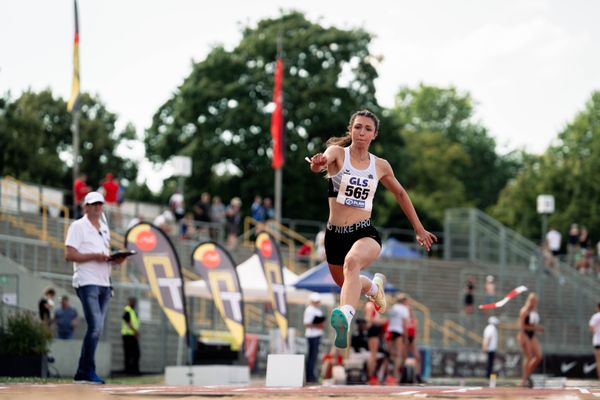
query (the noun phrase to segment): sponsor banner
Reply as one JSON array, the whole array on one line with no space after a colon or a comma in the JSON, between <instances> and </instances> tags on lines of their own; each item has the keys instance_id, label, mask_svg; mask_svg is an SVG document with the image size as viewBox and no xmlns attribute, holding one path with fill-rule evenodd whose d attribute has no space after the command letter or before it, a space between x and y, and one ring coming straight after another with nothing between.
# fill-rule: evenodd
<instances>
[{"instance_id":1,"label":"sponsor banner","mask_svg":"<svg viewBox=\"0 0 600 400\"><path fill-rule=\"evenodd\" d=\"M435 349L431 349L430 360L430 366L431 376L436 377L485 377L486 373L487 357L487 353L477 349ZM520 377L522 372L521 363L521 354L517 352L508 352L510 353L497 352L495 358L493 370L500 376L507 377Z\"/></svg>"},{"instance_id":2,"label":"sponsor banner","mask_svg":"<svg viewBox=\"0 0 600 400\"><path fill-rule=\"evenodd\" d=\"M285 284L283 278L283 266L279 248L272 236L266 232L262 232L257 236L255 244L255 250L262 264L267 283L268 291L271 303L280 332L283 340L287 340L288 325L287 312L287 305L285 288Z\"/></svg>"},{"instance_id":3,"label":"sponsor banner","mask_svg":"<svg viewBox=\"0 0 600 400\"><path fill-rule=\"evenodd\" d=\"M160 229L148 223L140 223L130 228L126 235L125 246L130 250L134 250L138 253L130 257L130 258L147 280L153 294L156 298L162 309L181 338L187 333L187 326L181 267L178 257L170 240Z\"/></svg>"},{"instance_id":4,"label":"sponsor banner","mask_svg":"<svg viewBox=\"0 0 600 400\"><path fill-rule=\"evenodd\" d=\"M207 284L213 298L214 303L232 335L234 339L236 348L240 348L244 340L244 326L243 305L241 287L235 268L235 264L226 249L214 242L205 242L197 246L192 253L192 264L194 269L203 279Z\"/></svg>"},{"instance_id":5,"label":"sponsor banner","mask_svg":"<svg viewBox=\"0 0 600 400\"><path fill-rule=\"evenodd\" d=\"M487 353L474 349L431 349L431 374L435 377L485 377L487 358ZM558 377L577 378L596 378L596 366L592 348L589 355L565 354L546 354L543 361L537 368L535 373ZM494 370L499 376L508 377L520 377L522 372L522 356L520 352L500 352L495 355Z\"/></svg>"},{"instance_id":6,"label":"sponsor banner","mask_svg":"<svg viewBox=\"0 0 600 400\"><path fill-rule=\"evenodd\" d=\"M590 355L551 354L544 355L544 360L537 369L536 372L542 373L544 364L545 364L545 373L556 376L560 376L570 378L588 378L597 379L595 358L593 354L593 348L590 348Z\"/></svg>"}]
</instances>

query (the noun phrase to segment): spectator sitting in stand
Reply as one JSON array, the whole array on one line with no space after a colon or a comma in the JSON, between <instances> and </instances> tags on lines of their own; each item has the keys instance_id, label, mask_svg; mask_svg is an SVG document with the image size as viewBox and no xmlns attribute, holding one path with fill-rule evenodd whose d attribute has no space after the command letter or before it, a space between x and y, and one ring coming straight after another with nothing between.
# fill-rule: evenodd
<instances>
[{"instance_id":1,"label":"spectator sitting in stand","mask_svg":"<svg viewBox=\"0 0 600 400\"><path fill-rule=\"evenodd\" d=\"M484 298L484 304L487 304L492 303L496 301L496 293L494 277L492 275L488 275L485 280L484 289L485 293ZM485 314L489 315L491 310L487 309L486 308L485 313Z\"/></svg>"},{"instance_id":2,"label":"spectator sitting in stand","mask_svg":"<svg viewBox=\"0 0 600 400\"><path fill-rule=\"evenodd\" d=\"M272 200L271 198L267 197L265 197L263 201L263 206L265 214L265 220L271 220L275 219L275 211L273 207Z\"/></svg>"},{"instance_id":3,"label":"spectator sitting in stand","mask_svg":"<svg viewBox=\"0 0 600 400\"><path fill-rule=\"evenodd\" d=\"M180 234L182 239L187 240L192 239L196 233L195 224L193 217L193 213L188 212L180 222Z\"/></svg>"},{"instance_id":4,"label":"spectator sitting in stand","mask_svg":"<svg viewBox=\"0 0 600 400\"><path fill-rule=\"evenodd\" d=\"M141 214L137 216L132 218L129 222L126 228L128 230L130 229L137 224L143 222L145 222L145 217Z\"/></svg>"},{"instance_id":5,"label":"spectator sitting in stand","mask_svg":"<svg viewBox=\"0 0 600 400\"><path fill-rule=\"evenodd\" d=\"M76 310L72 307L70 305L68 296L65 295L61 297L61 304L59 308L55 311L55 315L54 320L56 324L57 328L57 334L59 339L64 339L64 340L73 338L74 330L78 323L78 314Z\"/></svg>"},{"instance_id":6,"label":"spectator sitting in stand","mask_svg":"<svg viewBox=\"0 0 600 400\"><path fill-rule=\"evenodd\" d=\"M251 216L254 221L256 225L255 231L257 234L263 231L265 227L266 215L264 207L262 202L262 198L260 195L256 195L253 203L251 206Z\"/></svg>"},{"instance_id":7,"label":"spectator sitting in stand","mask_svg":"<svg viewBox=\"0 0 600 400\"><path fill-rule=\"evenodd\" d=\"M55 290L50 287L45 289L44 296L40 300L38 304L39 316L41 320L45 326L49 327L51 323L51 312L54 307L54 302Z\"/></svg>"},{"instance_id":8,"label":"spectator sitting in stand","mask_svg":"<svg viewBox=\"0 0 600 400\"><path fill-rule=\"evenodd\" d=\"M310 264L313 246L314 246L311 241L306 241L302 245L297 252L297 258L300 263L306 266L309 266Z\"/></svg>"},{"instance_id":9,"label":"spectator sitting in stand","mask_svg":"<svg viewBox=\"0 0 600 400\"><path fill-rule=\"evenodd\" d=\"M193 206L194 219L201 224L198 227L198 234L206 234L206 224L210 222L211 197L209 193L203 192L200 197L198 201Z\"/></svg>"},{"instance_id":10,"label":"spectator sitting in stand","mask_svg":"<svg viewBox=\"0 0 600 400\"><path fill-rule=\"evenodd\" d=\"M210 219L213 225L210 230L210 236L212 240L216 241L220 241L224 237L220 233L225 225L226 213L226 209L219 196L214 196L212 200L212 204L209 211Z\"/></svg>"},{"instance_id":11,"label":"spectator sitting in stand","mask_svg":"<svg viewBox=\"0 0 600 400\"><path fill-rule=\"evenodd\" d=\"M567 261L570 266L575 267L575 257L579 250L579 228L577 223L572 223L568 233L567 254L568 259Z\"/></svg>"},{"instance_id":12,"label":"spectator sitting in stand","mask_svg":"<svg viewBox=\"0 0 600 400\"><path fill-rule=\"evenodd\" d=\"M229 250L233 250L237 247L237 243L239 234L239 228L241 221L241 207L242 201L237 197L235 197L230 200L230 203L226 210L227 234L227 247Z\"/></svg>"},{"instance_id":13,"label":"spectator sitting in stand","mask_svg":"<svg viewBox=\"0 0 600 400\"><path fill-rule=\"evenodd\" d=\"M113 174L109 171L102 182L102 191L104 194L105 203L104 208L108 215L109 220L112 226L120 226L120 215L118 207L117 199L117 195L119 190L119 186L118 182L113 179Z\"/></svg>"},{"instance_id":14,"label":"spectator sitting in stand","mask_svg":"<svg viewBox=\"0 0 600 400\"><path fill-rule=\"evenodd\" d=\"M75 198L75 202L76 206L74 212L74 219L78 219L83 216L82 205L83 200L86 195L92 190L87 184L87 176L84 174L80 174L75 180L73 186L73 190Z\"/></svg>"},{"instance_id":15,"label":"spectator sitting in stand","mask_svg":"<svg viewBox=\"0 0 600 400\"><path fill-rule=\"evenodd\" d=\"M153 224L157 227L161 229L165 234L170 235L173 231L173 224L175 220L173 215L170 210L166 210L154 219Z\"/></svg>"},{"instance_id":16,"label":"spectator sitting in stand","mask_svg":"<svg viewBox=\"0 0 600 400\"><path fill-rule=\"evenodd\" d=\"M471 276L466 280L464 292L465 290L464 303L464 312L467 314L472 314L474 309L474 300L475 282L475 278Z\"/></svg>"},{"instance_id":17,"label":"spectator sitting in stand","mask_svg":"<svg viewBox=\"0 0 600 400\"><path fill-rule=\"evenodd\" d=\"M185 214L185 210L184 197L179 189L174 193L172 194L169 200L169 207L177 222L181 220Z\"/></svg>"},{"instance_id":18,"label":"spectator sitting in stand","mask_svg":"<svg viewBox=\"0 0 600 400\"><path fill-rule=\"evenodd\" d=\"M581 249L582 253L576 257L577 261L576 262L576 269L582 274L587 274L592 272L593 256L593 251L589 248Z\"/></svg>"}]
</instances>

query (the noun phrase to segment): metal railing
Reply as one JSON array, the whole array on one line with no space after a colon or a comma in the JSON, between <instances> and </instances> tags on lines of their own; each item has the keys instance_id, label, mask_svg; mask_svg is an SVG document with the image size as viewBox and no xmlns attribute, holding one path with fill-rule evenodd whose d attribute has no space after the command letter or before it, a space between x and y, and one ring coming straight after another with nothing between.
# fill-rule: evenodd
<instances>
[{"instance_id":1,"label":"metal railing","mask_svg":"<svg viewBox=\"0 0 600 400\"><path fill-rule=\"evenodd\" d=\"M23 208L25 203L31 208L36 209L41 215L41 226L33 228L36 230L40 240L47 240L49 235L48 230L48 226L49 208L54 208L62 218L63 240L65 239L69 221L69 208L65 207L62 203L47 198L42 187L26 184L10 176L5 176L1 179L0 190L0 208L4 211L11 211L20 214Z\"/></svg>"},{"instance_id":2,"label":"metal railing","mask_svg":"<svg viewBox=\"0 0 600 400\"><path fill-rule=\"evenodd\" d=\"M460 281L464 282L469 275L482 283L484 275L491 273L496 276L496 287L499 298L517 285L524 285L537 293L540 300L540 312L542 316L542 323L546 328L546 334L540 338L555 351L576 352L584 352L590 339L587 327L587 321L597 301L597 297L600 292L600 283L586 276L582 276L571 266L557 261L555 269L546 265L541 249L536 244L480 211L475 209L449 209L445 215L445 260L467 260L471 266L460 271ZM523 300L516 303L510 303L498 312L516 317ZM457 292L459 300L461 294Z\"/></svg>"},{"instance_id":3,"label":"metal railing","mask_svg":"<svg viewBox=\"0 0 600 400\"><path fill-rule=\"evenodd\" d=\"M301 272L297 264L296 253L296 243L306 244L310 246L310 252L307 258L309 263L308 268L311 268L317 264L316 250L313 242L309 239L286 226L274 220L269 220L263 223L259 223L251 217L244 218L243 240L242 245L249 248L255 245L251 238L262 231L270 233L276 240L283 244L282 253L282 257L288 256L286 266L291 270L295 272Z\"/></svg>"},{"instance_id":4,"label":"metal railing","mask_svg":"<svg viewBox=\"0 0 600 400\"><path fill-rule=\"evenodd\" d=\"M533 271L546 269L544 257L538 245L509 228L477 209L448 209L445 214L444 233L446 240L443 257L447 260L467 260L472 262L488 264L497 264L502 268L508 265L521 267ZM557 270L549 270L562 285L567 280L575 281L581 291L592 299L597 295L599 287L598 283L582 278L573 268L563 262L557 262Z\"/></svg>"}]
</instances>

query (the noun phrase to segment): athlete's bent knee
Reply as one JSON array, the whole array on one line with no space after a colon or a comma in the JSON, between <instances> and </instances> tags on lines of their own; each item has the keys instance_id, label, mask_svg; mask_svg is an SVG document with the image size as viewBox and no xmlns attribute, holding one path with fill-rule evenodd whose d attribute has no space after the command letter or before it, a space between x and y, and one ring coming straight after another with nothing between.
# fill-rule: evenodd
<instances>
[{"instance_id":1,"label":"athlete's bent knee","mask_svg":"<svg viewBox=\"0 0 600 400\"><path fill-rule=\"evenodd\" d=\"M347 276L348 274L353 275L358 275L359 272L361 267L359 263L359 258L353 255L347 255L344 262L344 275Z\"/></svg>"}]
</instances>

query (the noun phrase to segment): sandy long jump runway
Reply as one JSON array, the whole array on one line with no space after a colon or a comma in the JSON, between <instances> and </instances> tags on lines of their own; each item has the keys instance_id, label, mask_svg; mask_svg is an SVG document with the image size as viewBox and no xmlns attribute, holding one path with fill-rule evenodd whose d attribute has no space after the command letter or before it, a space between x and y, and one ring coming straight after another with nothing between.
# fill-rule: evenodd
<instances>
[{"instance_id":1,"label":"sandy long jump runway","mask_svg":"<svg viewBox=\"0 0 600 400\"><path fill-rule=\"evenodd\" d=\"M311 400L336 398L363 399L414 399L418 398L449 399L600 399L600 388L589 388L569 387L562 389L531 389L511 387L499 387L495 388L467 386L310 386L302 388L253 386L177 386L155 385L103 385L47 384L42 385L15 384L11 385L0 385L0 399L22 400L27 399L60 400L108 400L113 399L142 400L196 398L211 398L245 400L280 398L293 400L298 399L307 399Z\"/></svg>"}]
</instances>

